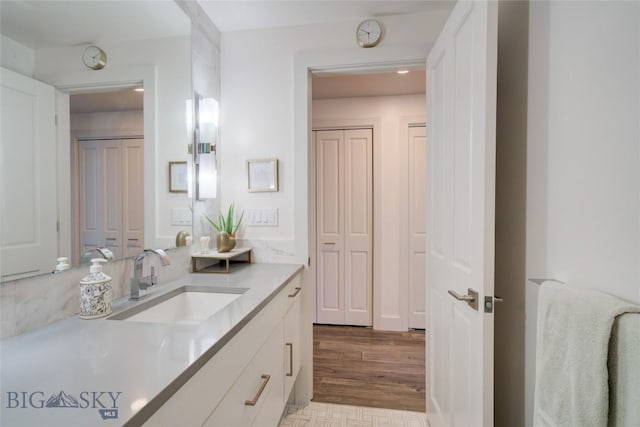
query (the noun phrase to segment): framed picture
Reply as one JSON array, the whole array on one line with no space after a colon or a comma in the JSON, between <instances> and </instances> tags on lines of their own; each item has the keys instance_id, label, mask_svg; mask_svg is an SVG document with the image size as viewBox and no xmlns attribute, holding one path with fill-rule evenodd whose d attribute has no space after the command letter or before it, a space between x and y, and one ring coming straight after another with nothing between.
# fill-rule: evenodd
<instances>
[{"instance_id":1,"label":"framed picture","mask_svg":"<svg viewBox=\"0 0 640 427\"><path fill-rule=\"evenodd\" d=\"M274 192L278 191L278 159L259 159L255 160L247 160L248 186L248 192Z\"/></svg>"},{"instance_id":2,"label":"framed picture","mask_svg":"<svg viewBox=\"0 0 640 427\"><path fill-rule=\"evenodd\" d=\"M187 193L187 161L173 161L169 163L169 192L174 193Z\"/></svg>"}]
</instances>

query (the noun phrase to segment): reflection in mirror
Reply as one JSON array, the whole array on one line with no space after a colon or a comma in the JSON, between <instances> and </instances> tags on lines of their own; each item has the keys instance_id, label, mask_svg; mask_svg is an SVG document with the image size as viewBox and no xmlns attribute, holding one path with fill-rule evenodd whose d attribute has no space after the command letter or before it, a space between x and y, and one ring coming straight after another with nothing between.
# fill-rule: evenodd
<instances>
[{"instance_id":1,"label":"reflection in mirror","mask_svg":"<svg viewBox=\"0 0 640 427\"><path fill-rule=\"evenodd\" d=\"M75 216L78 220L72 228L72 264L88 263L90 259L86 254L103 247L110 251L115 259L135 256L144 249L144 115L143 92L139 86L123 90L70 95L71 157L78 162L71 167L72 201Z\"/></svg>"},{"instance_id":2,"label":"reflection in mirror","mask_svg":"<svg viewBox=\"0 0 640 427\"><path fill-rule=\"evenodd\" d=\"M170 162L187 160L187 139L184 103L191 98L191 21L175 2L92 1L88 2L3 0L0 4L2 135L2 157L0 215L2 220L0 237L1 279L5 281L53 272L58 257L70 257L72 265L77 266L84 254L99 247L108 248L116 258L132 256L145 247L174 247L177 234L192 233L189 195L169 192L168 167ZM97 72L83 64L83 52L88 45L97 45L106 52L106 66ZM135 87L145 92L132 92ZM97 24L94 16L102 17Z\"/></svg>"}]
</instances>

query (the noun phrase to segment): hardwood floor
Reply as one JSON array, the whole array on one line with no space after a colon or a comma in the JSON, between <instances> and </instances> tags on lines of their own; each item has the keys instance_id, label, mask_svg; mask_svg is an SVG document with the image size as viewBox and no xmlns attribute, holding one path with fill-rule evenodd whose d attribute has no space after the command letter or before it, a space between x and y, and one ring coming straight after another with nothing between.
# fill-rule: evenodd
<instances>
[{"instance_id":1,"label":"hardwood floor","mask_svg":"<svg viewBox=\"0 0 640 427\"><path fill-rule=\"evenodd\" d=\"M425 412L425 344L424 331L395 332L377 331L368 328L344 326L314 325L314 401L320 402Z\"/></svg>"}]
</instances>

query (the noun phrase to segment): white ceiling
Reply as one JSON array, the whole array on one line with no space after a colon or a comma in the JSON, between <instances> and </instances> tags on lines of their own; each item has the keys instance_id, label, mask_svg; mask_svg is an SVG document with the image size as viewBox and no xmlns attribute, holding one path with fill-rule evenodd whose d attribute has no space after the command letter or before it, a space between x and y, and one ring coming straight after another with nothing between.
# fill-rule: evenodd
<instances>
[{"instance_id":1,"label":"white ceiling","mask_svg":"<svg viewBox=\"0 0 640 427\"><path fill-rule=\"evenodd\" d=\"M41 0L37 1L27 0L0 0L0 30L2 34L33 49L104 43L113 43L140 40L181 36L190 34L190 20L173 0L139 0L135 1L119 0Z\"/></svg>"},{"instance_id":2,"label":"white ceiling","mask_svg":"<svg viewBox=\"0 0 640 427\"><path fill-rule=\"evenodd\" d=\"M390 0L295 0L284 1L264 0L248 0L244 1L236 0L227 1L207 0L197 0L202 7L221 32L229 31L267 28L359 20L370 17L379 17L395 15L403 15L432 10L451 9L452 0L420 0L416 1Z\"/></svg>"}]
</instances>

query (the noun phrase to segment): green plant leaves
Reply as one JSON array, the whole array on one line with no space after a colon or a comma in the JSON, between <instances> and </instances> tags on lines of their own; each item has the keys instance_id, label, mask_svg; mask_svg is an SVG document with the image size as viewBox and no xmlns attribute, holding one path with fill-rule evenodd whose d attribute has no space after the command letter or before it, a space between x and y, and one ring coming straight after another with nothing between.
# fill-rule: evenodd
<instances>
[{"instance_id":1,"label":"green plant leaves","mask_svg":"<svg viewBox=\"0 0 640 427\"><path fill-rule=\"evenodd\" d=\"M218 232L225 232L233 236L238 230L243 218L244 214L244 209L242 212L238 221L234 225L234 217L235 207L233 202L228 208L226 216L220 212L217 222L212 219L205 213L202 214L205 218L212 226Z\"/></svg>"}]
</instances>

